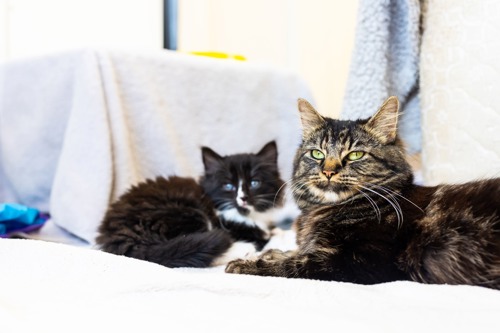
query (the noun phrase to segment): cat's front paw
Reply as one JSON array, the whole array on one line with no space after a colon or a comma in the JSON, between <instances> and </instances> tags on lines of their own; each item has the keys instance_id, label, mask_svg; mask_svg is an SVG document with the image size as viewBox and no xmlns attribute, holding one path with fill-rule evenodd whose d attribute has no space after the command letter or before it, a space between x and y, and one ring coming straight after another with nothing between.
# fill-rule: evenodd
<instances>
[{"instance_id":1,"label":"cat's front paw","mask_svg":"<svg viewBox=\"0 0 500 333\"><path fill-rule=\"evenodd\" d=\"M257 271L256 261L252 260L237 259L232 261L228 263L225 269L226 274L227 273L236 274L248 274L253 275L257 274L258 270Z\"/></svg>"},{"instance_id":2,"label":"cat's front paw","mask_svg":"<svg viewBox=\"0 0 500 333\"><path fill-rule=\"evenodd\" d=\"M280 261L284 259L288 256L290 255L287 253L291 251L283 252L282 250L276 249L270 249L263 253L259 258L267 262L273 262Z\"/></svg>"}]
</instances>

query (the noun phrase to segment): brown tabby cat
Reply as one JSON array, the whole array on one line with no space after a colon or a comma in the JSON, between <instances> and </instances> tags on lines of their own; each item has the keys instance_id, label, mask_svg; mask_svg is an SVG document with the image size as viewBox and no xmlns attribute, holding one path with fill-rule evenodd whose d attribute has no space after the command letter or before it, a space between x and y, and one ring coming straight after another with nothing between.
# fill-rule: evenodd
<instances>
[{"instance_id":1,"label":"brown tabby cat","mask_svg":"<svg viewBox=\"0 0 500 333\"><path fill-rule=\"evenodd\" d=\"M298 100L303 129L303 139L295 157L292 183L294 196L302 212L296 223L298 250L289 254L272 249L255 260L234 260L227 265L226 272L233 273L343 281L368 284L399 280L412 280L425 283L470 284L500 289L500 179L481 180L458 185L444 185L425 187L413 184L412 172L405 158L405 151L396 135L399 103L396 97L390 97L373 117L365 120L343 121L322 117L306 100Z\"/></svg>"}]
</instances>

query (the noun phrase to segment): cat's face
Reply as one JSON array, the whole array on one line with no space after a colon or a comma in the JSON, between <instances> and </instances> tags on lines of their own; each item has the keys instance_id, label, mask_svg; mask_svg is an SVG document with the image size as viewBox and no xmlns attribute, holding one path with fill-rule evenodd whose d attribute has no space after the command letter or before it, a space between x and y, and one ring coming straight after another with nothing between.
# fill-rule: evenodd
<instances>
[{"instance_id":1,"label":"cat's face","mask_svg":"<svg viewBox=\"0 0 500 333\"><path fill-rule=\"evenodd\" d=\"M273 140L267 144L256 154L240 154L225 156L221 156L209 148L203 146L202 151L203 162L205 167L205 175L201 178L200 183L213 201L218 211L236 210L239 214L246 216L254 212L263 212L273 207L281 205L282 197L280 188L283 184L278 171L277 160L277 147Z\"/></svg>"},{"instance_id":2,"label":"cat's face","mask_svg":"<svg viewBox=\"0 0 500 333\"><path fill-rule=\"evenodd\" d=\"M299 108L303 130L302 142L297 151L294 162L294 172L292 186L292 191L299 207L305 208L313 204L330 204L344 201L352 197L373 191L381 192L386 195L408 181L412 177L410 168L405 160L404 151L396 137L398 110L398 100L394 97L388 99L376 114L370 119L354 121L343 121L322 117L306 100L299 100Z\"/></svg>"}]
</instances>

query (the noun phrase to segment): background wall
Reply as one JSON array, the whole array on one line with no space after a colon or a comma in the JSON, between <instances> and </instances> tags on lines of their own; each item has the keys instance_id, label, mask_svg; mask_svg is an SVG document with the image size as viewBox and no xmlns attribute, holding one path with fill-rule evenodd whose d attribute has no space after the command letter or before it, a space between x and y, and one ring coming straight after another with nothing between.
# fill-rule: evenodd
<instances>
[{"instance_id":1,"label":"background wall","mask_svg":"<svg viewBox=\"0 0 500 333\"><path fill-rule=\"evenodd\" d=\"M354 39L358 0L178 0L179 15L178 38L178 49L184 51L218 51L244 55L249 61L260 62L291 70L299 74L309 85L315 98L314 105L323 113L334 117L340 112ZM0 61L8 60L83 47L100 47L148 49L157 50L162 49L163 27L163 0L0 0Z\"/></svg>"},{"instance_id":2,"label":"background wall","mask_svg":"<svg viewBox=\"0 0 500 333\"><path fill-rule=\"evenodd\" d=\"M110 47L152 49L161 49L163 40L163 0L6 0L0 0L0 35L0 60L7 60L83 47Z\"/></svg>"},{"instance_id":3,"label":"background wall","mask_svg":"<svg viewBox=\"0 0 500 333\"><path fill-rule=\"evenodd\" d=\"M267 63L294 71L304 78L309 85L315 98L315 105L321 113L334 116L340 113L350 61L351 54L354 44L354 38L358 1L328 0L199 0L179 0L179 33L178 48L185 51L210 50L244 55L250 61Z\"/></svg>"}]
</instances>

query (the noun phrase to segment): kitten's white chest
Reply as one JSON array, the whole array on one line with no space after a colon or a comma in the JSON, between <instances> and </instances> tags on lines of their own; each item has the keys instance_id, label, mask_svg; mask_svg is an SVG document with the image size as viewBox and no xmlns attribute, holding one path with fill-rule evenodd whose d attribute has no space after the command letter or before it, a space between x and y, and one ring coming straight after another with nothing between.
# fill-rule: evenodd
<instances>
[{"instance_id":1,"label":"kitten's white chest","mask_svg":"<svg viewBox=\"0 0 500 333\"><path fill-rule=\"evenodd\" d=\"M274 221L276 216L276 209L274 208L269 209L264 212L257 212L254 208L249 206L248 208L250 212L249 214L245 216L239 213L237 209L233 208L226 210L217 212L219 216L221 216L226 220L233 221L237 223L241 223L245 224L249 226L256 226L258 227L267 233Z\"/></svg>"}]
</instances>

